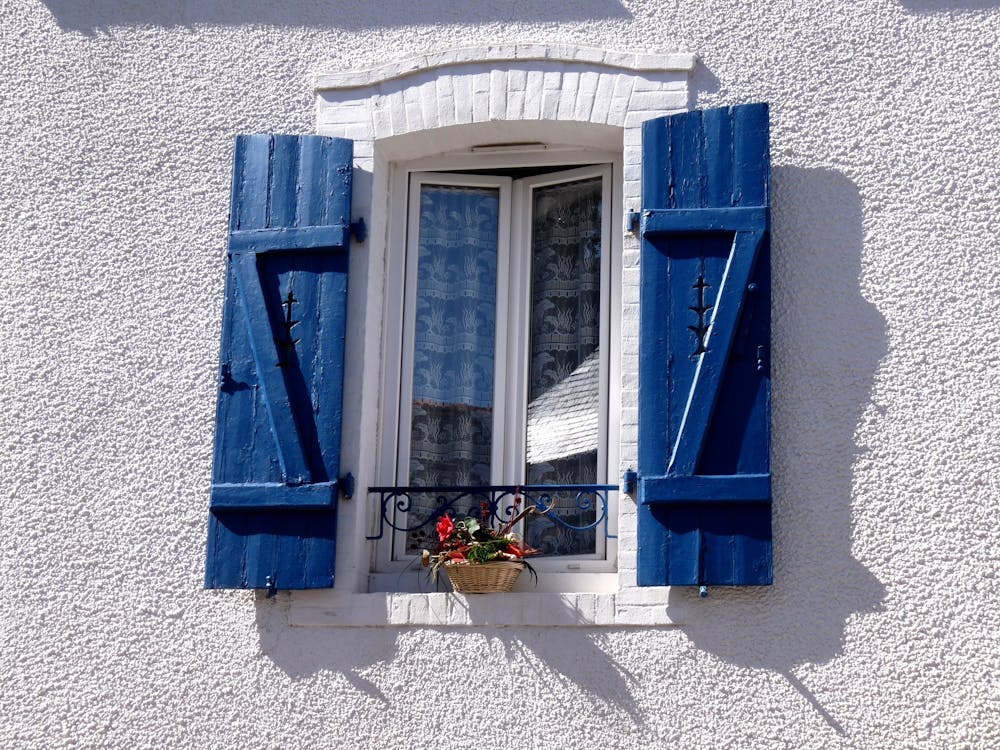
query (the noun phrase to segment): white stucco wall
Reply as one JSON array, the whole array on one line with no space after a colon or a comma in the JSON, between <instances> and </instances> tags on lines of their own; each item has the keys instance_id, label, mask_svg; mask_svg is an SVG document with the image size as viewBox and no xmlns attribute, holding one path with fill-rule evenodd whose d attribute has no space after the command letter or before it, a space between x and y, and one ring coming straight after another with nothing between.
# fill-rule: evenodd
<instances>
[{"instance_id":1,"label":"white stucco wall","mask_svg":"<svg viewBox=\"0 0 1000 750\"><path fill-rule=\"evenodd\" d=\"M1000 400L997 210L1000 6L988 0L900 0L670 3L630 0L382 3L145 3L3 0L0 72L2 250L0 520L7 611L0 619L0 747L580 747L990 748L1000 746L997 482ZM368 68L422 51L527 42L633 51L697 53L702 61L688 82L692 105L707 106L762 100L771 102L773 164L775 585L767 590L714 591L706 601L675 591L669 600L686 614L679 626L579 628L288 627L291 599L202 590L231 147L236 132L315 132L314 74Z\"/></svg>"}]
</instances>

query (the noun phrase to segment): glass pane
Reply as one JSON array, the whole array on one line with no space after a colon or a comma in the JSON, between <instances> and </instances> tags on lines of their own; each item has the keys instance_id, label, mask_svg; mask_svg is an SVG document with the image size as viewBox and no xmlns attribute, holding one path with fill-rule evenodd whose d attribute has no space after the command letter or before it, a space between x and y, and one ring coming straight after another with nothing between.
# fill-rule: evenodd
<instances>
[{"instance_id":1,"label":"glass pane","mask_svg":"<svg viewBox=\"0 0 1000 750\"><path fill-rule=\"evenodd\" d=\"M532 201L529 397L527 424L526 477L529 484L567 484L596 483L598 459L600 384L601 220L602 179L594 178L535 189ZM595 552L596 532L573 532L544 517L529 517L525 535L528 544L550 555L591 554ZM599 511L590 504L577 505L575 493L561 493L557 499L558 514L576 527L594 523Z\"/></svg>"},{"instance_id":2,"label":"glass pane","mask_svg":"<svg viewBox=\"0 0 1000 750\"><path fill-rule=\"evenodd\" d=\"M499 189L423 185L420 195L412 412L408 482L412 485L465 485L490 484L493 418L494 355ZM411 527L428 518L435 506L435 496L424 494L414 497L407 523ZM433 524L407 535L407 554L416 553L434 537Z\"/></svg>"}]
</instances>

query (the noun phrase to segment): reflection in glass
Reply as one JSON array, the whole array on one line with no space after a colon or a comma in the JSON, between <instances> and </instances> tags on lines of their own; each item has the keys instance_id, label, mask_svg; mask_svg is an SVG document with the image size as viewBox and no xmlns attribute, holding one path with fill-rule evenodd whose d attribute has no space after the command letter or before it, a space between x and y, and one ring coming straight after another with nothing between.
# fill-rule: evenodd
<instances>
[{"instance_id":1,"label":"reflection in glass","mask_svg":"<svg viewBox=\"0 0 1000 750\"><path fill-rule=\"evenodd\" d=\"M601 223L602 179L594 178L535 189L532 200L529 395L526 448L527 484L576 484L597 482L600 386ZM549 555L594 554L596 531L572 532L542 517L529 517L526 528L526 542ZM556 501L560 516L573 525L581 526L595 522L597 510L577 508L575 493L561 493Z\"/></svg>"}]
</instances>

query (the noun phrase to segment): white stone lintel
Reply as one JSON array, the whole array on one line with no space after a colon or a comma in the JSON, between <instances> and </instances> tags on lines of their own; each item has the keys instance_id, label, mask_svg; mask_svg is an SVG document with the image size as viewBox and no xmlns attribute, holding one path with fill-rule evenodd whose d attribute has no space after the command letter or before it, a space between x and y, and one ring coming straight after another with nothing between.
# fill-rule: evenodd
<instances>
[{"instance_id":1,"label":"white stone lintel","mask_svg":"<svg viewBox=\"0 0 1000 750\"><path fill-rule=\"evenodd\" d=\"M321 73L314 77L314 91L339 90L366 87L428 70L465 64L500 64L527 61L554 61L566 63L586 64L642 72L664 72L691 73L697 62L697 55L689 52L656 53L648 52L622 52L564 44L516 44L484 47L466 47L429 53L385 64L368 70Z\"/></svg>"}]
</instances>

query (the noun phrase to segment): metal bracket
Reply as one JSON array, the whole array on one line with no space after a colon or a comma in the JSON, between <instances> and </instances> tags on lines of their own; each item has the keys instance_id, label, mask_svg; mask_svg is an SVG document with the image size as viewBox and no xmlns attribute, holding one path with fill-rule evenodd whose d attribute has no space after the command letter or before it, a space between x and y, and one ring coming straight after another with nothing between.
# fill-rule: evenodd
<instances>
[{"instance_id":1,"label":"metal bracket","mask_svg":"<svg viewBox=\"0 0 1000 750\"><path fill-rule=\"evenodd\" d=\"M622 490L624 494L631 495L635 494L637 487L637 481L638 477L636 473L631 467L625 471L623 475Z\"/></svg>"},{"instance_id":2,"label":"metal bracket","mask_svg":"<svg viewBox=\"0 0 1000 750\"><path fill-rule=\"evenodd\" d=\"M355 478L352 473L348 472L340 478L338 484L341 494L345 500L351 500L355 492L356 486Z\"/></svg>"},{"instance_id":3,"label":"metal bracket","mask_svg":"<svg viewBox=\"0 0 1000 750\"><path fill-rule=\"evenodd\" d=\"M349 226L350 231L354 238L358 243L362 243L366 240L367 232L366 225L362 216L355 221L351 222Z\"/></svg>"},{"instance_id":4,"label":"metal bracket","mask_svg":"<svg viewBox=\"0 0 1000 750\"><path fill-rule=\"evenodd\" d=\"M626 215L625 226L625 232L634 234L638 232L640 225L640 212L629 210Z\"/></svg>"}]
</instances>

